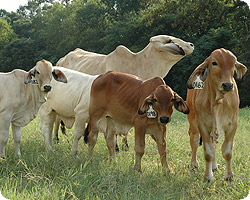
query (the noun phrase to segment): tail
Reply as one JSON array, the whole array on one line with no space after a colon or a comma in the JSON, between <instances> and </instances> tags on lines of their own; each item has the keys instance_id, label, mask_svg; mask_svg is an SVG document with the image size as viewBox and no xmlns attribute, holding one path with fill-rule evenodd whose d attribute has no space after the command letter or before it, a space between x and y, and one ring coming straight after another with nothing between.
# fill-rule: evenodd
<instances>
[{"instance_id":1,"label":"tail","mask_svg":"<svg viewBox=\"0 0 250 200\"><path fill-rule=\"evenodd\" d=\"M61 120L60 124L61 122L61 130L63 134L67 136L66 131L65 125L63 121Z\"/></svg>"},{"instance_id":2,"label":"tail","mask_svg":"<svg viewBox=\"0 0 250 200\"><path fill-rule=\"evenodd\" d=\"M85 130L84 135L84 141L87 145L88 141L88 136L90 132L90 125L89 122Z\"/></svg>"},{"instance_id":3,"label":"tail","mask_svg":"<svg viewBox=\"0 0 250 200\"><path fill-rule=\"evenodd\" d=\"M202 143L202 137L200 135L200 140L199 144L201 147Z\"/></svg>"}]
</instances>

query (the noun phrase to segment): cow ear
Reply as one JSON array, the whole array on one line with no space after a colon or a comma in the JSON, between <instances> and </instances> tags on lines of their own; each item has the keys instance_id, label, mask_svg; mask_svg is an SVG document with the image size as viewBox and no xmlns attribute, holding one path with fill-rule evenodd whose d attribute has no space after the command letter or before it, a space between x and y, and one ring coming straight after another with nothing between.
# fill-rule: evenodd
<instances>
[{"instance_id":1,"label":"cow ear","mask_svg":"<svg viewBox=\"0 0 250 200\"><path fill-rule=\"evenodd\" d=\"M35 68L32 68L29 72L28 70L28 75L25 77L24 82L26 84L30 83L31 81L33 84L37 84L37 80L35 78L35 72L36 72Z\"/></svg>"},{"instance_id":2,"label":"cow ear","mask_svg":"<svg viewBox=\"0 0 250 200\"><path fill-rule=\"evenodd\" d=\"M237 61L236 60L235 69L235 70L237 77L238 80L241 79L246 72L247 71L247 67L241 63Z\"/></svg>"},{"instance_id":3,"label":"cow ear","mask_svg":"<svg viewBox=\"0 0 250 200\"><path fill-rule=\"evenodd\" d=\"M154 97L154 95L149 95L151 96L146 97L139 106L138 113L140 115L144 115L149 108L150 103L152 106L155 104L156 100Z\"/></svg>"},{"instance_id":4,"label":"cow ear","mask_svg":"<svg viewBox=\"0 0 250 200\"><path fill-rule=\"evenodd\" d=\"M200 79L203 81L205 81L207 77L209 70L208 66L209 56L205 61L196 68L190 76L187 82L187 88L189 89L193 89L193 84L194 80L198 77L196 76L200 76Z\"/></svg>"},{"instance_id":5,"label":"cow ear","mask_svg":"<svg viewBox=\"0 0 250 200\"><path fill-rule=\"evenodd\" d=\"M55 80L60 82L67 83L67 79L65 74L60 70L58 69L54 69L52 73L53 76Z\"/></svg>"},{"instance_id":6,"label":"cow ear","mask_svg":"<svg viewBox=\"0 0 250 200\"><path fill-rule=\"evenodd\" d=\"M172 100L174 104L175 109L185 114L189 114L189 109L185 101L175 92L174 93L174 98Z\"/></svg>"}]
</instances>

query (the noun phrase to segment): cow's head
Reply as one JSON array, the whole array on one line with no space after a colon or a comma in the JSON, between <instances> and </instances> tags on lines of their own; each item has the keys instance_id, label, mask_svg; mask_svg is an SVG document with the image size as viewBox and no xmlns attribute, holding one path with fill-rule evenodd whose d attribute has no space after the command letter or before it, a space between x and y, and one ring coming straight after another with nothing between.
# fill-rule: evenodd
<instances>
[{"instance_id":1,"label":"cow's head","mask_svg":"<svg viewBox=\"0 0 250 200\"><path fill-rule=\"evenodd\" d=\"M235 71L237 75L237 79L241 79L244 74L246 73L247 69L244 65L237 61L237 60L233 53L228 50L226 50L222 48L223 49L218 49L212 52L210 56L201 64L196 68L192 74L191 74L187 83L187 87L190 89L194 89L192 84L198 75L199 76L201 77L201 80L205 81L208 76L211 80L211 85L216 89L223 94L227 93L234 90L234 78L233 78Z\"/></svg>"},{"instance_id":2,"label":"cow's head","mask_svg":"<svg viewBox=\"0 0 250 200\"><path fill-rule=\"evenodd\" d=\"M187 105L185 101L175 92L169 87L165 85L160 85L162 86L157 87L155 91L153 93L143 100L139 107L138 112L139 115L142 115L146 113L150 106L151 105L155 111L156 111L157 115L158 122L162 124L166 124L170 122L172 113L173 111L173 107L174 105L175 109L186 114L190 113Z\"/></svg>"},{"instance_id":3,"label":"cow's head","mask_svg":"<svg viewBox=\"0 0 250 200\"><path fill-rule=\"evenodd\" d=\"M32 68L28 73L27 77L25 77L25 81L24 79L25 84L31 83L33 84L37 84L40 88L42 92L48 92L50 91L52 87L51 85L52 75L56 81L67 83L67 79L64 73L58 69L53 69L53 67L51 63L45 60L41 60L36 63L35 67Z\"/></svg>"},{"instance_id":4,"label":"cow's head","mask_svg":"<svg viewBox=\"0 0 250 200\"><path fill-rule=\"evenodd\" d=\"M158 51L163 53L166 55L163 55L169 59L169 60L174 59L177 57L181 58L192 53L194 49L194 45L192 43L183 41L183 40L176 38L172 36L164 35L159 35L150 38L150 42Z\"/></svg>"}]
</instances>

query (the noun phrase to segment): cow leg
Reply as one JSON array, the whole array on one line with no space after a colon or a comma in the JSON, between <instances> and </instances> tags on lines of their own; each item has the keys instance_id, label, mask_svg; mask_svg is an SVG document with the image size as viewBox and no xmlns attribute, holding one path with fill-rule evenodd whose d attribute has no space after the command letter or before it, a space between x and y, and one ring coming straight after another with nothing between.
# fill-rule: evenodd
<instances>
[{"instance_id":1,"label":"cow leg","mask_svg":"<svg viewBox=\"0 0 250 200\"><path fill-rule=\"evenodd\" d=\"M199 131L197 129L191 128L191 124L189 130L190 139L190 143L192 151L191 162L191 169L194 169L199 167L197 159L197 150L199 146L200 136Z\"/></svg>"},{"instance_id":2,"label":"cow leg","mask_svg":"<svg viewBox=\"0 0 250 200\"><path fill-rule=\"evenodd\" d=\"M53 125L55 121L56 115L56 114L52 112L49 114L45 115L41 115L41 112L40 115L41 119L41 123L40 127L44 137L45 145L47 150L52 151L52 135Z\"/></svg>"},{"instance_id":3,"label":"cow leg","mask_svg":"<svg viewBox=\"0 0 250 200\"><path fill-rule=\"evenodd\" d=\"M233 145L233 141L236 129L235 127L234 130L229 133L230 132L225 133L225 139L222 146L222 153L223 157L225 160L226 166L225 181L231 182L233 177L232 165L232 161Z\"/></svg>"},{"instance_id":4,"label":"cow leg","mask_svg":"<svg viewBox=\"0 0 250 200\"><path fill-rule=\"evenodd\" d=\"M93 154L93 150L95 145L96 144L99 130L95 125L94 123L90 123L90 129L91 129L89 134L88 137L88 156L91 156Z\"/></svg>"},{"instance_id":5,"label":"cow leg","mask_svg":"<svg viewBox=\"0 0 250 200\"><path fill-rule=\"evenodd\" d=\"M212 171L215 172L217 171L218 165L216 161L216 150L217 144L214 142L213 141L214 147L214 154L212 164Z\"/></svg>"},{"instance_id":6,"label":"cow leg","mask_svg":"<svg viewBox=\"0 0 250 200\"><path fill-rule=\"evenodd\" d=\"M143 128L135 127L135 148L134 146L135 154L135 170L138 170L136 171L141 172L141 159L144 153L145 147L145 128Z\"/></svg>"},{"instance_id":7,"label":"cow leg","mask_svg":"<svg viewBox=\"0 0 250 200\"><path fill-rule=\"evenodd\" d=\"M115 148L116 152L117 152L121 151L119 149L119 147L117 143L117 133L116 135L116 147Z\"/></svg>"},{"instance_id":8,"label":"cow leg","mask_svg":"<svg viewBox=\"0 0 250 200\"><path fill-rule=\"evenodd\" d=\"M121 135L122 139L122 150L127 151L128 151L129 148L127 140L127 134L129 133L124 133Z\"/></svg>"},{"instance_id":9,"label":"cow leg","mask_svg":"<svg viewBox=\"0 0 250 200\"><path fill-rule=\"evenodd\" d=\"M163 135L163 142L161 143L156 140L157 145L159 154L160 156L161 162L163 169L164 174L166 174L166 172L170 172L169 166L168 166L166 158L166 132L164 132Z\"/></svg>"},{"instance_id":10,"label":"cow leg","mask_svg":"<svg viewBox=\"0 0 250 200\"><path fill-rule=\"evenodd\" d=\"M10 122L7 122L11 120L8 120L0 119L0 158L5 158L5 147L8 141L9 137L9 130Z\"/></svg>"},{"instance_id":11,"label":"cow leg","mask_svg":"<svg viewBox=\"0 0 250 200\"><path fill-rule=\"evenodd\" d=\"M20 145L21 139L21 127L18 127L12 124L12 131L14 142L15 151L15 155L18 157L21 157Z\"/></svg>"},{"instance_id":12,"label":"cow leg","mask_svg":"<svg viewBox=\"0 0 250 200\"><path fill-rule=\"evenodd\" d=\"M209 137L207 138L202 136L202 137L204 141L204 154L206 165L205 175L205 179L209 180L207 181L212 181L213 179L212 166L214 158L215 152L214 144L213 143Z\"/></svg>"},{"instance_id":13,"label":"cow leg","mask_svg":"<svg viewBox=\"0 0 250 200\"><path fill-rule=\"evenodd\" d=\"M80 113L82 114L78 114L75 119L75 122L74 137L72 149L72 155L73 155L77 154L78 150L78 144L80 139L83 135L84 133L85 123L87 122L88 116L85 116L87 115Z\"/></svg>"},{"instance_id":14,"label":"cow leg","mask_svg":"<svg viewBox=\"0 0 250 200\"><path fill-rule=\"evenodd\" d=\"M59 142L59 138L58 134L59 130L60 122L61 121L57 115L56 118L54 128L54 137L56 140L58 144Z\"/></svg>"},{"instance_id":15,"label":"cow leg","mask_svg":"<svg viewBox=\"0 0 250 200\"><path fill-rule=\"evenodd\" d=\"M106 141L107 145L107 146L109 150L110 159L113 159L115 156L115 151L117 143L116 141L117 136L116 131L113 127L114 127L114 124L112 120L113 119L107 118L107 126L105 136Z\"/></svg>"}]
</instances>

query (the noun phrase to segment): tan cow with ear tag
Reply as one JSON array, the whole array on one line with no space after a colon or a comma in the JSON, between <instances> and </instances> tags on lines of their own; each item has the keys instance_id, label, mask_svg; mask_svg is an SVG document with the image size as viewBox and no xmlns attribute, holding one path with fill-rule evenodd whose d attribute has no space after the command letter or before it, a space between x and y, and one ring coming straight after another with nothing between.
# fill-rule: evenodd
<instances>
[{"instance_id":1,"label":"tan cow with ear tag","mask_svg":"<svg viewBox=\"0 0 250 200\"><path fill-rule=\"evenodd\" d=\"M141 170L141 159L144 153L145 145L145 134L150 134L157 144L160 157L163 168L168 171L169 169L166 158L166 124L170 122L173 110L173 106L179 111L187 114L189 110L184 100L169 87L165 83L162 78L158 77L152 79L144 80L138 77L124 73L114 72L111 71L104 74L95 79L92 85L91 92L89 114L89 125L85 132L85 141L89 141L89 155L91 155L97 140L101 120L107 118L107 127L105 137L111 158L115 157L115 147L116 141L115 132L122 127L126 127L128 131L131 127L135 127L135 150L136 154L135 169L139 171ZM155 114L155 118L148 118L146 113L149 109L150 106Z\"/></svg>"},{"instance_id":2,"label":"tan cow with ear tag","mask_svg":"<svg viewBox=\"0 0 250 200\"><path fill-rule=\"evenodd\" d=\"M37 62L36 66L32 68L29 72L17 69L11 72L7 73L0 73L0 140L0 158L5 158L5 147L9 137L9 129L10 123L12 126L12 131L14 140L15 152L16 156L21 156L20 148L21 132L21 127L26 126L29 122L35 118L41 105L46 101L47 94L51 89L51 81L53 76L55 80L66 83L67 79L63 73L59 70L54 70L51 63L45 60Z\"/></svg>"},{"instance_id":3,"label":"tan cow with ear tag","mask_svg":"<svg viewBox=\"0 0 250 200\"><path fill-rule=\"evenodd\" d=\"M237 86L233 76L236 71L238 80L246 73L247 69L244 65L238 62L234 54L228 50L222 49L217 49L211 53L211 55L200 65L196 68L189 78L187 84L188 88L187 97L187 103L191 113L188 114L188 118L190 125L189 130L191 149L192 147L192 159L191 163L192 167L198 168L198 164L196 156L200 138L201 135L204 145L204 154L206 165L205 178L210 181L213 180L213 171L217 170L216 155L216 145L221 137L225 136L224 142L222 146L222 154L226 162L226 168L225 181L231 181L233 176L232 167L232 160L233 140L237 128L239 104L239 98ZM197 79L197 75L201 77L200 79L204 81L204 88L200 90L193 89L195 80Z\"/></svg>"}]
</instances>

